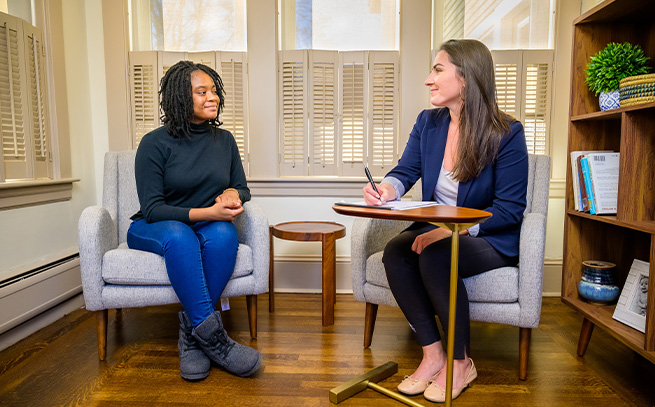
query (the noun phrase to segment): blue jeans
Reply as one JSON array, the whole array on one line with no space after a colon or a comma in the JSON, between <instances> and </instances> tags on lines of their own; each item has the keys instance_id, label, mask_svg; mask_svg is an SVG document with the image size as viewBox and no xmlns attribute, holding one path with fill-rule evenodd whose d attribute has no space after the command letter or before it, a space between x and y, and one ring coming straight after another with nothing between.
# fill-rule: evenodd
<instances>
[{"instance_id":1,"label":"blue jeans","mask_svg":"<svg viewBox=\"0 0 655 407\"><path fill-rule=\"evenodd\" d=\"M154 253L164 257L168 275L173 288L190 319L193 326L197 326L214 312L216 305L234 270L238 246L238 236L235 226L230 222L218 222L204 221L190 225L177 221L162 221L150 223L144 219L132 222L127 235L127 243L130 248Z\"/></svg>"}]
</instances>

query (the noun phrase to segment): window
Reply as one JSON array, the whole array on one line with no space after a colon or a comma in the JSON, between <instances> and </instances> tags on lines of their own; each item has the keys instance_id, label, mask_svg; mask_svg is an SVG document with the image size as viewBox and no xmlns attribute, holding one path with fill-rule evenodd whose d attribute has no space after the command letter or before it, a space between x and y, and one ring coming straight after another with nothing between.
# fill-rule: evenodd
<instances>
[{"instance_id":1,"label":"window","mask_svg":"<svg viewBox=\"0 0 655 407\"><path fill-rule=\"evenodd\" d=\"M205 51L209 50L246 51L246 13L245 0L196 0L192 1L176 0L130 0L132 50L141 51L151 50L182 51Z\"/></svg>"},{"instance_id":2,"label":"window","mask_svg":"<svg viewBox=\"0 0 655 407\"><path fill-rule=\"evenodd\" d=\"M474 38L483 42L491 49L553 49L554 2L548 0L444 0L442 12L443 16L443 39L458 38Z\"/></svg>"},{"instance_id":3,"label":"window","mask_svg":"<svg viewBox=\"0 0 655 407\"><path fill-rule=\"evenodd\" d=\"M399 10L400 2L396 0L282 0L281 8L282 12L281 18L285 29L282 44L282 49L330 49L343 51L350 50L398 50L399 38Z\"/></svg>"},{"instance_id":4,"label":"window","mask_svg":"<svg viewBox=\"0 0 655 407\"><path fill-rule=\"evenodd\" d=\"M189 60L206 65L216 70L221 77L226 92L224 110L219 118L224 123L221 127L231 132L235 138L246 173L248 173L247 138L247 83L246 54L242 52L216 51L204 52L133 51L129 53L131 89L132 129L134 133L133 148L137 147L142 137L149 132L161 126L158 92L161 79L166 72L172 65L181 60Z\"/></svg>"},{"instance_id":5,"label":"window","mask_svg":"<svg viewBox=\"0 0 655 407\"><path fill-rule=\"evenodd\" d=\"M553 50L508 50L506 51L491 51L495 65L496 87L498 104L500 109L512 115L522 122L524 126L528 151L533 154L548 154L547 143L549 136L553 61L554 55Z\"/></svg>"},{"instance_id":6,"label":"window","mask_svg":"<svg viewBox=\"0 0 655 407\"><path fill-rule=\"evenodd\" d=\"M0 129L2 140L2 153L0 157L0 181L52 178L51 137L48 117L46 73L45 68L45 52L42 33L35 27L23 20L0 12Z\"/></svg>"},{"instance_id":7,"label":"window","mask_svg":"<svg viewBox=\"0 0 655 407\"><path fill-rule=\"evenodd\" d=\"M279 153L280 176L361 176L363 163L368 163L372 175L384 175L397 161L398 64L399 56L397 51L343 51L292 50L280 52L278 75L279 79L280 114L279 129L280 138Z\"/></svg>"},{"instance_id":8,"label":"window","mask_svg":"<svg viewBox=\"0 0 655 407\"><path fill-rule=\"evenodd\" d=\"M361 177L363 164L367 163L373 175L382 176L392 168L398 159L397 143L398 137L399 79L399 2L395 0L282 0L280 4L281 50L278 57L279 129L279 171L281 176L340 177Z\"/></svg>"},{"instance_id":9,"label":"window","mask_svg":"<svg viewBox=\"0 0 655 407\"><path fill-rule=\"evenodd\" d=\"M529 152L535 154L547 154L550 126L550 117L554 52L552 48L553 40L553 3L549 0L444 0L442 13L444 17L443 36L444 40L451 38L475 38L486 44L492 51L495 67L497 98L499 106L502 110L514 116L523 123Z\"/></svg>"},{"instance_id":10,"label":"window","mask_svg":"<svg viewBox=\"0 0 655 407\"><path fill-rule=\"evenodd\" d=\"M237 143L245 172L249 173L248 162L247 75L246 32L246 19L245 0L200 0L191 2L180 0L130 0L132 50L129 54L131 89L131 114L132 144L135 149L144 135L161 126L158 92L161 79L170 66L181 60L189 60L209 66L218 72L223 82L226 96L223 112L219 118L223 123L221 127L231 132Z\"/></svg>"}]
</instances>

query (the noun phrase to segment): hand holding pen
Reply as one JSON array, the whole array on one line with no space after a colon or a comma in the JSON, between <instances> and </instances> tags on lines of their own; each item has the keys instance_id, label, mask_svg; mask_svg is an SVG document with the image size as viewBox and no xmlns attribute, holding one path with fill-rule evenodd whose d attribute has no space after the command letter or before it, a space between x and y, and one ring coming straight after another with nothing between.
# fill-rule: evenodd
<instances>
[{"instance_id":1,"label":"hand holding pen","mask_svg":"<svg viewBox=\"0 0 655 407\"><path fill-rule=\"evenodd\" d=\"M393 200L396 198L396 191L391 185L386 183L382 184L375 184L367 166L363 167L369 182L363 187L363 194L365 202L370 205L380 205Z\"/></svg>"}]
</instances>

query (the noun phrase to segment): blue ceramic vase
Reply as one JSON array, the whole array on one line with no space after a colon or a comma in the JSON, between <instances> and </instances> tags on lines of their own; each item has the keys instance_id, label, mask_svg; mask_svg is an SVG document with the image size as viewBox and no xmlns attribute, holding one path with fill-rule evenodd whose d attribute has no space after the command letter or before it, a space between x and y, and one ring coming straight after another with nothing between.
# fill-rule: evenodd
<instances>
[{"instance_id":1,"label":"blue ceramic vase","mask_svg":"<svg viewBox=\"0 0 655 407\"><path fill-rule=\"evenodd\" d=\"M615 273L615 264L607 262L590 260L583 262L583 271L581 280L578 286L579 295L587 301L596 303L607 304L616 301L620 294L620 290L617 284Z\"/></svg>"},{"instance_id":2,"label":"blue ceramic vase","mask_svg":"<svg viewBox=\"0 0 655 407\"><path fill-rule=\"evenodd\" d=\"M608 92L601 92L599 99L600 109L603 111L608 110L615 109L620 107L620 95L619 90Z\"/></svg>"}]
</instances>

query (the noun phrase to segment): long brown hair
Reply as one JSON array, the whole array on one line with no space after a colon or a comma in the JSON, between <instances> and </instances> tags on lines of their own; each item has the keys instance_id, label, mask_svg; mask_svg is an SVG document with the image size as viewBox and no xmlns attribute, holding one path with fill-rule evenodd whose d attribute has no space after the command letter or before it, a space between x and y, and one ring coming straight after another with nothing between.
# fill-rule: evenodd
<instances>
[{"instance_id":1,"label":"long brown hair","mask_svg":"<svg viewBox=\"0 0 655 407\"><path fill-rule=\"evenodd\" d=\"M465 85L462 94L463 101L460 115L457 159L453 169L453 177L460 182L465 182L478 176L485 167L494 161L502 138L509 130L509 124L516 119L498 109L496 97L494 66L490 51L484 44L476 40L468 39L453 39L443 43L439 49L447 52L450 62L456 66L458 74L464 79Z\"/></svg>"}]
</instances>

